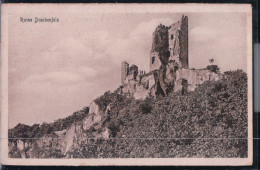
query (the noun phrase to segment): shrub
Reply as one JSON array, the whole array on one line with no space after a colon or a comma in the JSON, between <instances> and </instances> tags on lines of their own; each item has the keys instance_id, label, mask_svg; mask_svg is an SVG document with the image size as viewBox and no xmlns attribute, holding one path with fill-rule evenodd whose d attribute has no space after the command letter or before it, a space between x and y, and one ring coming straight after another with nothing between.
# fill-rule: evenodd
<instances>
[{"instance_id":1,"label":"shrub","mask_svg":"<svg viewBox=\"0 0 260 170\"><path fill-rule=\"evenodd\" d=\"M219 73L220 68L216 65L209 65L205 68L215 73Z\"/></svg>"},{"instance_id":2,"label":"shrub","mask_svg":"<svg viewBox=\"0 0 260 170\"><path fill-rule=\"evenodd\" d=\"M152 105L151 101L152 103L152 99L149 97L147 97L140 105L141 110L142 114L146 114L150 113L153 108Z\"/></svg>"}]
</instances>

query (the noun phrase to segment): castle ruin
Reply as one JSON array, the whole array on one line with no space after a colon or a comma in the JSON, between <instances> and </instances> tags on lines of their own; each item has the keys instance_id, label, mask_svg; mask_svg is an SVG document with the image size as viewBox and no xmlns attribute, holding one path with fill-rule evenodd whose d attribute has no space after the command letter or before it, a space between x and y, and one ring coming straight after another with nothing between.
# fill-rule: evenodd
<instances>
[{"instance_id":1,"label":"castle ruin","mask_svg":"<svg viewBox=\"0 0 260 170\"><path fill-rule=\"evenodd\" d=\"M129 64L128 63L124 61L123 63L122 61L121 70L121 84L123 84L125 80L128 75L129 71Z\"/></svg>"},{"instance_id":2,"label":"castle ruin","mask_svg":"<svg viewBox=\"0 0 260 170\"><path fill-rule=\"evenodd\" d=\"M134 97L138 99L140 98L144 98L149 95L166 95L172 91L193 91L197 86L205 81L218 80L221 74L212 72L206 69L189 69L188 42L188 16L182 16L182 18L178 21L169 26L161 25L163 24L158 25L153 33L152 42L152 47L150 53L150 68L148 73L141 71L138 72L138 68L136 65L132 65L129 69L129 65L126 61L122 62L121 75L121 87L122 85L121 93L128 93L133 94Z\"/></svg>"},{"instance_id":3,"label":"castle ruin","mask_svg":"<svg viewBox=\"0 0 260 170\"><path fill-rule=\"evenodd\" d=\"M188 68L188 17L186 16L182 16L181 20L175 23L174 23L168 27L161 24L157 26L157 27L153 33L153 39L152 48L150 54L150 71L157 70L159 69L161 65L166 65L169 61L173 61L177 63L180 68Z\"/></svg>"}]
</instances>

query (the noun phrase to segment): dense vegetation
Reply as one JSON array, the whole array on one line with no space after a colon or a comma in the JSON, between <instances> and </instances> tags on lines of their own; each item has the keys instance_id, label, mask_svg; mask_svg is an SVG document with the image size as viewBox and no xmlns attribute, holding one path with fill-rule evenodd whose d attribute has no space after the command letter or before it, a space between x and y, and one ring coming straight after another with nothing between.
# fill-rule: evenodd
<instances>
[{"instance_id":1,"label":"dense vegetation","mask_svg":"<svg viewBox=\"0 0 260 170\"><path fill-rule=\"evenodd\" d=\"M156 98L151 96L143 100L136 100L126 95L120 95L116 92L107 92L94 101L100 106L103 116L110 104L110 109L102 122L102 127L109 128L111 135L109 139L97 138L91 138L75 143L65 155L60 154L53 148L44 155L51 158L54 153L53 157L86 158L105 158L122 157L126 158L135 157L139 158L142 157L247 157L247 129L248 125L247 98L247 74L240 70L225 72L222 79L216 82L212 81L205 82L198 87L195 91L182 94L179 92L173 92L164 97L160 96ZM82 120L88 114L88 107L85 110L78 112L73 115L50 124L28 126L19 124L9 132L9 137L32 137L41 136L65 129L75 122ZM92 133L96 129L92 128L88 133Z\"/></svg>"},{"instance_id":2,"label":"dense vegetation","mask_svg":"<svg viewBox=\"0 0 260 170\"><path fill-rule=\"evenodd\" d=\"M87 142L81 143L79 147L72 148L69 154L73 157L144 157L247 157L247 86L247 74L240 70L225 72L222 80L215 82L206 82L199 86L195 91L182 95L178 93L172 93L165 97L154 98L150 97L142 101L108 92L97 100L103 109L111 102L111 109L107 125L112 132L113 138L108 140L100 139L92 139Z\"/></svg>"},{"instance_id":3,"label":"dense vegetation","mask_svg":"<svg viewBox=\"0 0 260 170\"><path fill-rule=\"evenodd\" d=\"M71 115L65 118L56 120L52 123L45 123L45 122L40 125L41 124L35 124L31 126L25 125L20 123L13 128L14 129L9 129L8 133L8 137L11 138L20 138L24 139L29 138L39 138L45 135L53 134L56 131L61 131L70 127L72 124L81 120L88 114L89 110L89 108L88 107L84 107L82 110L75 112Z\"/></svg>"}]
</instances>

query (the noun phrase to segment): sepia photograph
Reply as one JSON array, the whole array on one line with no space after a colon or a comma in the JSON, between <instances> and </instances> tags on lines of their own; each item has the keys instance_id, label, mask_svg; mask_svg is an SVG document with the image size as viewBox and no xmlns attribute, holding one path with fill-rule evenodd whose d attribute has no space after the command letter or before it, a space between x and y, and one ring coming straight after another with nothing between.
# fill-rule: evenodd
<instances>
[{"instance_id":1,"label":"sepia photograph","mask_svg":"<svg viewBox=\"0 0 260 170\"><path fill-rule=\"evenodd\" d=\"M250 5L210 4L67 4L3 4L2 9L1 32L2 38L1 67L2 83L1 124L2 164L14 165L167 165L252 165L252 142L252 13Z\"/></svg>"}]
</instances>

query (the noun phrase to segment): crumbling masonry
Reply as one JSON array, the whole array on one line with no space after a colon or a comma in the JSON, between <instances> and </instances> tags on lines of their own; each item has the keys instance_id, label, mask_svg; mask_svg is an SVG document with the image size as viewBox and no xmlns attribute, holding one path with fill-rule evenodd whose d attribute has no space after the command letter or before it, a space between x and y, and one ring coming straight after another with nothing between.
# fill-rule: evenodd
<instances>
[{"instance_id":1,"label":"crumbling masonry","mask_svg":"<svg viewBox=\"0 0 260 170\"><path fill-rule=\"evenodd\" d=\"M161 25L163 24L158 25L153 33L152 46L150 53L150 72L146 74L143 70L138 72L138 68L136 65L132 65L129 69L129 65L126 61L122 62L121 75L121 89L120 93L124 93L131 94L137 99L143 99L150 95L156 96L159 95L166 95L172 91L181 91L185 94L185 91L193 91L197 86L205 81L212 81L220 79L221 77L220 73L215 73L209 70L205 69L189 69L188 42L188 16L182 16L182 18L178 21L169 26Z\"/></svg>"},{"instance_id":2,"label":"crumbling masonry","mask_svg":"<svg viewBox=\"0 0 260 170\"><path fill-rule=\"evenodd\" d=\"M188 18L187 16L183 16L181 20L173 24L168 27L161 24L157 27L153 34L153 39L152 48L150 54L150 71L156 70L160 70L159 69L161 65L166 65L169 61L173 61L177 63L180 68L188 68Z\"/></svg>"}]
</instances>

